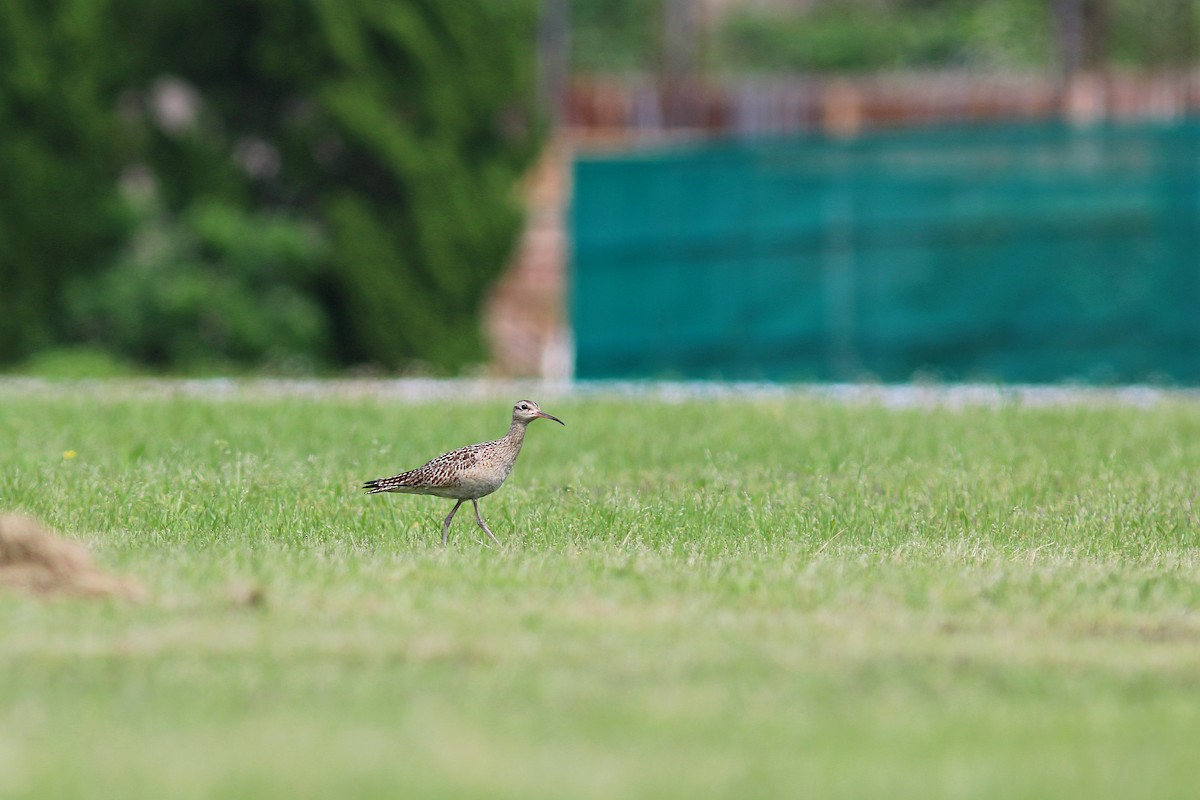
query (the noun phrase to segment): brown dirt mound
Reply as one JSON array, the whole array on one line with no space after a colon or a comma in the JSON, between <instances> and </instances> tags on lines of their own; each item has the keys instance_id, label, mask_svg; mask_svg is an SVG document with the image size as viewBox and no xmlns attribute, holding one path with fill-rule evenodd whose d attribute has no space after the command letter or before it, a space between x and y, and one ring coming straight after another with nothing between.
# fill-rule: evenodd
<instances>
[{"instance_id":1,"label":"brown dirt mound","mask_svg":"<svg viewBox=\"0 0 1200 800\"><path fill-rule=\"evenodd\" d=\"M30 517L12 513L0 515L0 586L40 595L68 595L88 597L114 597L138 601L144 598L144 589L135 581L106 574L96 568L86 547L79 543L66 539L44 527Z\"/></svg>"}]
</instances>

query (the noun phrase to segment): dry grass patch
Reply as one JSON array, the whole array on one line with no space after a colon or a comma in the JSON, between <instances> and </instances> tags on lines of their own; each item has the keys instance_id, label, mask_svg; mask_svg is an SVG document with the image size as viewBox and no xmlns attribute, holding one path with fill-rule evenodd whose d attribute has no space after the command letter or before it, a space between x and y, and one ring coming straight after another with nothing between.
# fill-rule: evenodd
<instances>
[{"instance_id":1,"label":"dry grass patch","mask_svg":"<svg viewBox=\"0 0 1200 800\"><path fill-rule=\"evenodd\" d=\"M79 543L69 540L46 528L37 521L23 514L0 514L0 586L39 596L61 595L96 598L111 597L132 600L144 599L144 590L135 580L110 575L97 569L86 547Z\"/></svg>"}]
</instances>

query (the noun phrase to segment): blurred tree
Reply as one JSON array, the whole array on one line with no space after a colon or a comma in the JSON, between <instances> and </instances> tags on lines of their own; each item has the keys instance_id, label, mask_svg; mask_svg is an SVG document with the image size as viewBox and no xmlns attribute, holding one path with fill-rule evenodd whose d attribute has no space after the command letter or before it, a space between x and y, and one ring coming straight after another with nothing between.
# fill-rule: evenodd
<instances>
[{"instance_id":1,"label":"blurred tree","mask_svg":"<svg viewBox=\"0 0 1200 800\"><path fill-rule=\"evenodd\" d=\"M6 0L0 8L0 361L13 361L54 340L61 334L60 290L74 276L95 271L115 253L127 231L128 220L115 193L124 151L113 99L127 61L125 52L110 46L118 37L105 0Z\"/></svg>"},{"instance_id":2,"label":"blurred tree","mask_svg":"<svg viewBox=\"0 0 1200 800\"><path fill-rule=\"evenodd\" d=\"M521 229L521 212L514 185L536 152L536 5L500 0L453 3L425 0L383 10L376 3L323 0L317 7L331 69L313 77L313 93L320 115L306 128L312 145L328 141L337 151L312 166L322 174L320 207L334 241L338 282L356 345L371 359L394 365L416 357L450 369L482 357L478 315L489 284L500 273Z\"/></svg>"},{"instance_id":3,"label":"blurred tree","mask_svg":"<svg viewBox=\"0 0 1200 800\"><path fill-rule=\"evenodd\" d=\"M732 71L841 71L907 68L1061 69L1065 73L1102 69L1113 63L1128 67L1180 66L1195 63L1200 32L1200 2L1193 0L891 0L811 0L805 3L735 5L715 26L714 68Z\"/></svg>"},{"instance_id":4,"label":"blurred tree","mask_svg":"<svg viewBox=\"0 0 1200 800\"><path fill-rule=\"evenodd\" d=\"M1070 74L1083 70L1094 70L1107 63L1111 13L1111 0L1054 0L1053 5L1054 26L1060 64L1064 73Z\"/></svg>"},{"instance_id":5,"label":"blurred tree","mask_svg":"<svg viewBox=\"0 0 1200 800\"><path fill-rule=\"evenodd\" d=\"M661 25L665 0L607 0L603 3L592 0L570 0L571 35L570 40L570 57L573 68L581 71L609 73L646 71L652 68L661 50Z\"/></svg>"},{"instance_id":6,"label":"blurred tree","mask_svg":"<svg viewBox=\"0 0 1200 800\"><path fill-rule=\"evenodd\" d=\"M1195 65L1200 54L1200 3L1195 0L1117 0L1112 10L1111 35L1111 52L1113 61L1122 65L1145 65L1157 67L1186 67Z\"/></svg>"},{"instance_id":7,"label":"blurred tree","mask_svg":"<svg viewBox=\"0 0 1200 800\"><path fill-rule=\"evenodd\" d=\"M82 341L154 367L193 370L225 369L238 364L265 366L275 370L309 372L328 356L329 339L326 316L308 290L327 248L312 224L267 212L249 213L214 201L198 202L182 215L166 215L152 197L138 197L139 224L136 235L111 268L97 275L69 283L64 304L73 332Z\"/></svg>"},{"instance_id":8,"label":"blurred tree","mask_svg":"<svg viewBox=\"0 0 1200 800\"><path fill-rule=\"evenodd\" d=\"M536 108L537 0L68 0L11 0L0 6L0 357L12 360L69 332L169 365L192 346L146 350L146 331L168 323L172 292L189 294L194 309L210 305L209 316L258 307L266 320L277 296L245 269L249 258L267 258L283 270L271 283L314 296L320 319L312 320L308 305L279 329L284 351L304 344L344 362L370 361L394 368L416 360L450 372L484 357L478 325L482 300L521 232L521 209L514 185L535 154L541 130ZM198 227L202 209L220 208L228 230L297 226L311 239L318 263L262 252L253 235L228 238L220 249ZM217 355L251 362L270 349L248 326L231 321L216 338L228 346ZM174 245L146 251L142 235L125 247L133 223L158 231ZM121 328L114 316L122 309L155 325ZM155 213L139 215L130 200L149 193ZM153 271L146 260L154 254L175 268ZM184 329L196 322L190 312L176 317ZM59 302L68 283L72 302Z\"/></svg>"},{"instance_id":9,"label":"blurred tree","mask_svg":"<svg viewBox=\"0 0 1200 800\"><path fill-rule=\"evenodd\" d=\"M972 0L815 0L799 11L751 5L728 14L717 28L717 67L734 71L856 71L907 68L990 68L1024 69L1046 63L1053 51L1050 33L1050 9L1045 0L995 0L983 4Z\"/></svg>"},{"instance_id":10,"label":"blurred tree","mask_svg":"<svg viewBox=\"0 0 1200 800\"><path fill-rule=\"evenodd\" d=\"M275 208L319 222L330 245L328 268L316 284L333 326L337 356L344 361L373 361L393 368L417 360L451 372L484 357L477 321L488 285L500 272L522 226L515 184L535 153L540 131L536 117L536 4L531 0L396 0L177 0L167 3L114 0L123 9L128 41L152 43L141 93L144 147L169 212L180 213L196 198L212 196L244 209Z\"/></svg>"}]
</instances>

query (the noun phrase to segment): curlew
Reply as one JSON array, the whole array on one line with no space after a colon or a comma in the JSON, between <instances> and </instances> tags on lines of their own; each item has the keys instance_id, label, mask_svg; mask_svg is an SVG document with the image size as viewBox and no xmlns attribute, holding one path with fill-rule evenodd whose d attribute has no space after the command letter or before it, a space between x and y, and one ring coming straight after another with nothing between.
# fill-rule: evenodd
<instances>
[{"instance_id":1,"label":"curlew","mask_svg":"<svg viewBox=\"0 0 1200 800\"><path fill-rule=\"evenodd\" d=\"M369 493L392 492L431 495L458 500L443 524L442 545L446 546L450 526L457 510L467 499L472 501L478 526L499 546L498 541L480 515L478 500L496 491L510 474L522 446L527 427L534 419L545 418L566 425L561 420L540 410L537 404L523 399L514 406L511 425L506 435L500 439L466 446L438 456L421 467L390 477L367 481L363 486Z\"/></svg>"}]
</instances>

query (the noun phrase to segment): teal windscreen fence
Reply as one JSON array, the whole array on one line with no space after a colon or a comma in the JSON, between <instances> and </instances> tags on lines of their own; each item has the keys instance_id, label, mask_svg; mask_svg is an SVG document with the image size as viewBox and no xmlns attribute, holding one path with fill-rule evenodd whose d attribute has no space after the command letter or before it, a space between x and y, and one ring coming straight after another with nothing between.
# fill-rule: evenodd
<instances>
[{"instance_id":1,"label":"teal windscreen fence","mask_svg":"<svg viewBox=\"0 0 1200 800\"><path fill-rule=\"evenodd\" d=\"M572 311L578 378L652 377L789 380L911 379L1200 383L1200 123L1188 122L1082 127L1054 124L881 133L842 141L821 138L696 145L653 152L579 158L574 167Z\"/></svg>"}]
</instances>

